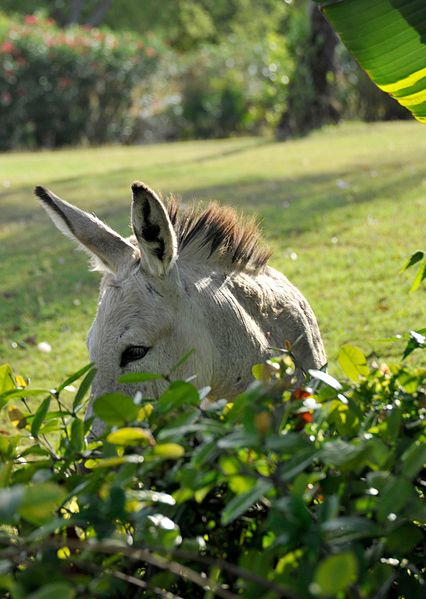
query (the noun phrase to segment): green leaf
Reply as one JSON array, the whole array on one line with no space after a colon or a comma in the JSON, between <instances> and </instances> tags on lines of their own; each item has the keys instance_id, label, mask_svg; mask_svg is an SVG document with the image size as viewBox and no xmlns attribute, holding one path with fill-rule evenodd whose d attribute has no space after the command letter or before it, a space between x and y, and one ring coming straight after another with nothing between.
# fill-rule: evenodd
<instances>
[{"instance_id":1,"label":"green leaf","mask_svg":"<svg viewBox=\"0 0 426 599\"><path fill-rule=\"evenodd\" d=\"M295 432L286 432L279 435L269 435L266 439L266 447L270 450L279 452L281 456L299 451L310 447L310 442L300 434Z\"/></svg>"},{"instance_id":2,"label":"green leaf","mask_svg":"<svg viewBox=\"0 0 426 599\"><path fill-rule=\"evenodd\" d=\"M4 364L0 366L0 394L4 394L2 393L16 388L13 377L11 368L8 364Z\"/></svg>"},{"instance_id":3,"label":"green leaf","mask_svg":"<svg viewBox=\"0 0 426 599\"><path fill-rule=\"evenodd\" d=\"M387 537L385 545L387 550L396 555L404 555L413 550L418 544L422 542L423 537L423 533L420 527L412 523L406 523L392 531Z\"/></svg>"},{"instance_id":4,"label":"green leaf","mask_svg":"<svg viewBox=\"0 0 426 599\"><path fill-rule=\"evenodd\" d=\"M217 444L219 448L225 449L236 448L253 448L258 446L260 441L260 437L256 432L252 432L245 429L238 429L230 434L224 437L219 439Z\"/></svg>"},{"instance_id":5,"label":"green leaf","mask_svg":"<svg viewBox=\"0 0 426 599\"><path fill-rule=\"evenodd\" d=\"M386 521L388 515L392 513L397 514L404 510L404 509L415 495L415 488L409 481L401 477L388 481L379 495L378 500L377 515L379 520Z\"/></svg>"},{"instance_id":6,"label":"green leaf","mask_svg":"<svg viewBox=\"0 0 426 599\"><path fill-rule=\"evenodd\" d=\"M422 251L416 251L408 260L403 266L400 271L401 272L405 271L406 270L418 262L422 260L424 256L424 252Z\"/></svg>"},{"instance_id":7,"label":"green leaf","mask_svg":"<svg viewBox=\"0 0 426 599\"><path fill-rule=\"evenodd\" d=\"M80 385L73 402L72 408L74 412L78 410L91 386L91 385L96 374L97 370L96 368L90 368L87 373ZM88 369L86 366L85 373Z\"/></svg>"},{"instance_id":8,"label":"green leaf","mask_svg":"<svg viewBox=\"0 0 426 599\"><path fill-rule=\"evenodd\" d=\"M65 387L70 385L77 380L84 374L88 371L93 368L93 364L90 363L85 366L69 377L57 388L56 393L60 393Z\"/></svg>"},{"instance_id":9,"label":"green leaf","mask_svg":"<svg viewBox=\"0 0 426 599\"><path fill-rule=\"evenodd\" d=\"M121 456L116 456L108 458L99 458L93 459L91 458L86 461L84 465L88 469L110 468L124 464L138 464L143 462L144 460L143 456L133 455L125 455Z\"/></svg>"},{"instance_id":10,"label":"green leaf","mask_svg":"<svg viewBox=\"0 0 426 599\"><path fill-rule=\"evenodd\" d=\"M320 596L329 596L333 597L349 588L356 581L358 568L356 559L352 552L346 552L326 557L319 565L316 570L314 577L314 582L317 592Z\"/></svg>"},{"instance_id":11,"label":"green leaf","mask_svg":"<svg viewBox=\"0 0 426 599\"><path fill-rule=\"evenodd\" d=\"M259 479L254 487L247 492L237 495L227 504L222 513L221 522L225 526L233 521L245 512L271 489L272 485L271 481L263 479Z\"/></svg>"},{"instance_id":12,"label":"green leaf","mask_svg":"<svg viewBox=\"0 0 426 599\"><path fill-rule=\"evenodd\" d=\"M164 444L159 444L155 446L153 450L154 454L165 459L177 459L185 455L185 451L184 447L178 444L174 443L168 443Z\"/></svg>"},{"instance_id":13,"label":"green leaf","mask_svg":"<svg viewBox=\"0 0 426 599\"><path fill-rule=\"evenodd\" d=\"M30 523L39 525L45 523L51 516L53 511L59 507L66 494L65 490L59 486L50 482L36 484L26 487L18 510L21 516Z\"/></svg>"},{"instance_id":14,"label":"green leaf","mask_svg":"<svg viewBox=\"0 0 426 599\"><path fill-rule=\"evenodd\" d=\"M244 493L248 492L254 487L256 480L252 477L238 475L228 476L228 483L229 487L236 495L240 495Z\"/></svg>"},{"instance_id":15,"label":"green leaf","mask_svg":"<svg viewBox=\"0 0 426 599\"><path fill-rule=\"evenodd\" d=\"M391 95L401 104L410 110L414 117L421 122L426 123L426 66L424 41L426 36L426 8L423 0L352 0L341 0L337 2L323 2L324 12L341 39L373 81L384 91Z\"/></svg>"},{"instance_id":16,"label":"green leaf","mask_svg":"<svg viewBox=\"0 0 426 599\"><path fill-rule=\"evenodd\" d=\"M45 395L50 392L45 389L33 389L31 390L26 388L24 389L13 389L6 391L0 395L0 408L4 406L9 400L18 398L37 397L35 396Z\"/></svg>"},{"instance_id":17,"label":"green leaf","mask_svg":"<svg viewBox=\"0 0 426 599\"><path fill-rule=\"evenodd\" d=\"M7 523L12 523L16 513L22 500L24 492L24 487L21 485L16 485L9 488L4 489L0 489L0 521L2 524Z\"/></svg>"},{"instance_id":18,"label":"green leaf","mask_svg":"<svg viewBox=\"0 0 426 599\"><path fill-rule=\"evenodd\" d=\"M408 342L404 350L402 358L404 359L413 352L416 348L426 348L426 329L422 329L417 331L410 331L410 337Z\"/></svg>"},{"instance_id":19,"label":"green leaf","mask_svg":"<svg viewBox=\"0 0 426 599\"><path fill-rule=\"evenodd\" d=\"M421 265L415 277L411 287L409 291L411 293L417 290L422 282L422 281L426 279L426 259Z\"/></svg>"},{"instance_id":20,"label":"green leaf","mask_svg":"<svg viewBox=\"0 0 426 599\"><path fill-rule=\"evenodd\" d=\"M397 381L404 391L409 394L414 394L419 387L420 387L423 380L423 376L409 371L401 370L397 377ZM394 410L391 411L394 412Z\"/></svg>"},{"instance_id":21,"label":"green leaf","mask_svg":"<svg viewBox=\"0 0 426 599\"><path fill-rule=\"evenodd\" d=\"M318 451L312 446L303 450L299 450L292 459L284 463L281 469L280 478L283 481L289 481L291 480L305 470L313 461L317 457Z\"/></svg>"},{"instance_id":22,"label":"green leaf","mask_svg":"<svg viewBox=\"0 0 426 599\"><path fill-rule=\"evenodd\" d=\"M72 421L71 429L70 444L73 450L77 452L81 452L84 447L84 421L78 418L74 418L73 423Z\"/></svg>"},{"instance_id":23,"label":"green leaf","mask_svg":"<svg viewBox=\"0 0 426 599\"><path fill-rule=\"evenodd\" d=\"M7 461L0 465L0 488L7 487L9 483L14 465L12 461Z\"/></svg>"},{"instance_id":24,"label":"green leaf","mask_svg":"<svg viewBox=\"0 0 426 599\"><path fill-rule=\"evenodd\" d=\"M369 370L366 358L362 351L358 348L349 344L346 344L341 347L338 357L338 362L346 376L352 380L357 381L362 377L368 376Z\"/></svg>"},{"instance_id":25,"label":"green leaf","mask_svg":"<svg viewBox=\"0 0 426 599\"><path fill-rule=\"evenodd\" d=\"M330 441L324 444L320 452L320 456L325 464L333 466L349 466L359 459L360 455L365 451L365 445L361 444L356 445L337 439L334 441Z\"/></svg>"},{"instance_id":26,"label":"green leaf","mask_svg":"<svg viewBox=\"0 0 426 599\"><path fill-rule=\"evenodd\" d=\"M423 438L419 438L413 442L407 450L403 453L402 458L403 467L402 472L407 478L412 479L417 475L426 463L426 440Z\"/></svg>"},{"instance_id":27,"label":"green leaf","mask_svg":"<svg viewBox=\"0 0 426 599\"><path fill-rule=\"evenodd\" d=\"M121 428L110 433L107 437L107 441L112 444L124 446L132 446L146 444L151 445L155 443L154 439L150 431L137 427L124 427L126 428Z\"/></svg>"},{"instance_id":28,"label":"green leaf","mask_svg":"<svg viewBox=\"0 0 426 599\"><path fill-rule=\"evenodd\" d=\"M267 364L261 363L262 364L257 364L252 367L252 374L255 379L262 382L263 383L268 383L271 379L271 370L268 366Z\"/></svg>"},{"instance_id":29,"label":"green leaf","mask_svg":"<svg viewBox=\"0 0 426 599\"><path fill-rule=\"evenodd\" d=\"M160 397L157 404L159 411L166 412L181 406L200 406L200 401L198 393L195 387L189 383L182 381L173 381L169 387Z\"/></svg>"},{"instance_id":30,"label":"green leaf","mask_svg":"<svg viewBox=\"0 0 426 599\"><path fill-rule=\"evenodd\" d=\"M339 543L341 544L364 538L374 537L380 534L380 529L375 523L368 519L356 516L348 516L329 519L322 524L321 525L321 531L323 532L328 543Z\"/></svg>"},{"instance_id":31,"label":"green leaf","mask_svg":"<svg viewBox=\"0 0 426 599\"><path fill-rule=\"evenodd\" d=\"M31 532L27 537L28 541L39 541L43 539L52 535L53 533L73 525L72 521L73 517L70 518L68 513L67 518L59 517L53 517L48 519L45 524L43 524Z\"/></svg>"},{"instance_id":32,"label":"green leaf","mask_svg":"<svg viewBox=\"0 0 426 599\"><path fill-rule=\"evenodd\" d=\"M118 380L119 383L137 383L155 380L164 379L163 375L152 373L126 373L128 374L121 375Z\"/></svg>"},{"instance_id":33,"label":"green leaf","mask_svg":"<svg viewBox=\"0 0 426 599\"><path fill-rule=\"evenodd\" d=\"M129 396L119 392L113 392L97 397L93 405L93 409L96 415L97 416L106 423L112 425L121 425L135 420L140 409Z\"/></svg>"},{"instance_id":34,"label":"green leaf","mask_svg":"<svg viewBox=\"0 0 426 599\"><path fill-rule=\"evenodd\" d=\"M41 426L48 412L50 405L51 397L46 397L37 409L35 413L34 418L31 425L31 434L35 437L37 437Z\"/></svg>"},{"instance_id":35,"label":"green leaf","mask_svg":"<svg viewBox=\"0 0 426 599\"><path fill-rule=\"evenodd\" d=\"M26 599L73 599L75 596L75 592L73 588L66 583L56 582L45 585L38 590L26 596Z\"/></svg>"},{"instance_id":36,"label":"green leaf","mask_svg":"<svg viewBox=\"0 0 426 599\"><path fill-rule=\"evenodd\" d=\"M16 586L12 576L4 573L0 573L0 589L10 591L14 590L16 593ZM9 595L12 596L12 594Z\"/></svg>"},{"instance_id":37,"label":"green leaf","mask_svg":"<svg viewBox=\"0 0 426 599\"><path fill-rule=\"evenodd\" d=\"M16 458L16 448L18 441L17 437L13 438L8 435L0 434L0 453L1 461L6 460L4 461L13 460Z\"/></svg>"}]
</instances>

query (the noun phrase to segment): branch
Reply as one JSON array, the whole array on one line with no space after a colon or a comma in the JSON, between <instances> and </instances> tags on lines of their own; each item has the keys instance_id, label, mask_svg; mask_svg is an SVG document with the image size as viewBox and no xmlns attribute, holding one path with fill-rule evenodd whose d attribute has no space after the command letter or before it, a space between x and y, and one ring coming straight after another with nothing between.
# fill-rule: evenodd
<instances>
[{"instance_id":1,"label":"branch","mask_svg":"<svg viewBox=\"0 0 426 599\"><path fill-rule=\"evenodd\" d=\"M144 549L136 549L118 544L109 544L101 542L91 544L73 539L67 539L66 543L69 548L86 551L103 553L112 555L117 553L122 554L131 559L139 561L143 561L161 569L168 570L178 576L188 580L205 590L206 589L210 590L216 595L224 599L238 599L237 595L230 592L213 583L193 570L175 561L171 561L161 556L155 555L149 551ZM63 546L63 541L51 539L47 544L57 546Z\"/></svg>"},{"instance_id":2,"label":"branch","mask_svg":"<svg viewBox=\"0 0 426 599\"><path fill-rule=\"evenodd\" d=\"M184 559L191 559L207 565L214 566L227 571L232 574L241 578L246 579L265 588L278 593L281 599L300 599L300 598L277 583L265 579L250 571L218 558L212 558L195 554L184 550L176 549L173 553L179 557L179 556Z\"/></svg>"},{"instance_id":3,"label":"branch","mask_svg":"<svg viewBox=\"0 0 426 599\"><path fill-rule=\"evenodd\" d=\"M147 589L165 599L185 599L168 591L166 591L157 587L152 587L145 582L133 576L123 573L119 571L112 571L111 574L116 578L144 589Z\"/></svg>"}]
</instances>

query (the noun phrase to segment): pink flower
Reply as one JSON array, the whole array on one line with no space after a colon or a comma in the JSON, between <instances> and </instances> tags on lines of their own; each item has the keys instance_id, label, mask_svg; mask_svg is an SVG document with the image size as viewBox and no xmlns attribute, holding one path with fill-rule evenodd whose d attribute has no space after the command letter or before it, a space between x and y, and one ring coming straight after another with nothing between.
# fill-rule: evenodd
<instances>
[{"instance_id":1,"label":"pink flower","mask_svg":"<svg viewBox=\"0 0 426 599\"><path fill-rule=\"evenodd\" d=\"M26 24L30 24L30 25L39 23L38 22L38 20L37 16L33 15L27 15L26 17L25 15L24 21Z\"/></svg>"},{"instance_id":2,"label":"pink flower","mask_svg":"<svg viewBox=\"0 0 426 599\"><path fill-rule=\"evenodd\" d=\"M66 77L61 77L58 82L60 88L64 88L63 89L67 87L71 84L71 79Z\"/></svg>"},{"instance_id":3,"label":"pink flower","mask_svg":"<svg viewBox=\"0 0 426 599\"><path fill-rule=\"evenodd\" d=\"M11 102L12 101L12 97L10 93L8 92L4 92L1 96L1 103L4 105L9 105Z\"/></svg>"},{"instance_id":4,"label":"pink flower","mask_svg":"<svg viewBox=\"0 0 426 599\"><path fill-rule=\"evenodd\" d=\"M155 49L151 47L147 47L146 50L146 54L148 57L152 57L156 55L156 53Z\"/></svg>"},{"instance_id":5,"label":"pink flower","mask_svg":"<svg viewBox=\"0 0 426 599\"><path fill-rule=\"evenodd\" d=\"M12 42L8 41L5 41L0 47L0 51L5 52L11 52L14 50L14 46Z\"/></svg>"}]
</instances>

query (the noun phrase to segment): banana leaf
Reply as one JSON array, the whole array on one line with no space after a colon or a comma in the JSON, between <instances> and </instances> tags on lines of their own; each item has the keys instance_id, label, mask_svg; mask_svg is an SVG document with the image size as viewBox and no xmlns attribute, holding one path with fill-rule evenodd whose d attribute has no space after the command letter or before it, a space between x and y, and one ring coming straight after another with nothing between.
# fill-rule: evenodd
<instances>
[{"instance_id":1,"label":"banana leaf","mask_svg":"<svg viewBox=\"0 0 426 599\"><path fill-rule=\"evenodd\" d=\"M321 9L346 46L378 87L389 94L410 111L418 121L426 123L426 0L313 0Z\"/></svg>"}]
</instances>

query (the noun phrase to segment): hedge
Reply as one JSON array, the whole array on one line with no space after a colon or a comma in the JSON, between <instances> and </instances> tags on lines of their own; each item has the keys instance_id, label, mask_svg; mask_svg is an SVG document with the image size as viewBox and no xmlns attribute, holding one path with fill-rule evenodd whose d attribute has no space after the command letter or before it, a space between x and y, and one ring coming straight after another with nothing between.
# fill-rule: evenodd
<instances>
[{"instance_id":1,"label":"hedge","mask_svg":"<svg viewBox=\"0 0 426 599\"><path fill-rule=\"evenodd\" d=\"M35 599L86 597L221 597L313 599L323 597L355 599L387 597L421 599L425 591L425 485L421 469L426 461L426 369L408 367L404 361L397 365L369 364L359 349L345 345L338 360L349 381L341 383L323 371L311 371L311 386L295 387L294 365L287 351L252 369L257 381L231 404L219 400L203 412L199 403L209 390L199 390L189 381L169 381L169 389L157 399L110 394L99 397L94 404L95 414L107 424L104 436L96 441L86 439L91 421L82 419L94 370L90 364L51 391L32 389L5 364L0 370L0 404L6 417L0 435L0 561L0 585L5 597ZM408 337L405 355L425 348L425 336L419 330ZM131 376L134 383L161 375L144 373Z\"/></svg>"},{"instance_id":2,"label":"hedge","mask_svg":"<svg viewBox=\"0 0 426 599\"><path fill-rule=\"evenodd\" d=\"M64 30L58 28L52 20L30 15L20 21L8 19L0 16L0 150L22 147L53 147L84 142L101 143L110 141L125 142L132 138L137 116L133 109L137 88L154 71L162 47L154 36L144 40L132 34L118 34L105 30L75 27Z\"/></svg>"}]
</instances>

